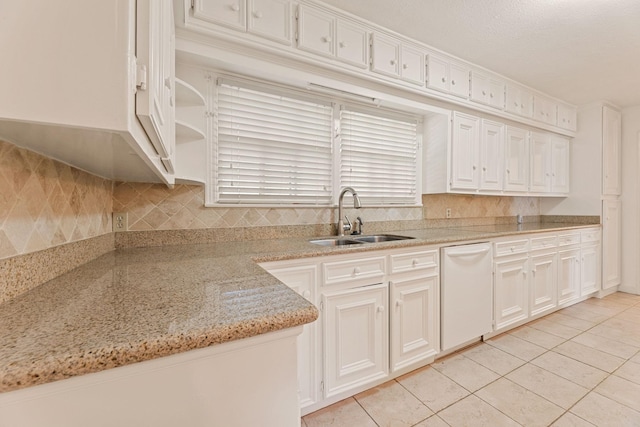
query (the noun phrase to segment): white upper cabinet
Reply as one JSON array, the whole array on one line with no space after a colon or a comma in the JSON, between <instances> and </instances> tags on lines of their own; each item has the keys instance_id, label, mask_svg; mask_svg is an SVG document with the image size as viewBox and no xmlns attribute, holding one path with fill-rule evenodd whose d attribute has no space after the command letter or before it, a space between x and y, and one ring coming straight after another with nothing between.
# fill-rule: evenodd
<instances>
[{"instance_id":1,"label":"white upper cabinet","mask_svg":"<svg viewBox=\"0 0 640 427\"><path fill-rule=\"evenodd\" d=\"M558 103L557 110L557 123L558 127L572 131L577 131L577 112L575 107L567 105L568 104Z\"/></svg>"},{"instance_id":2,"label":"white upper cabinet","mask_svg":"<svg viewBox=\"0 0 640 427\"><path fill-rule=\"evenodd\" d=\"M103 177L117 180L173 183L174 111L174 46L173 5L170 0L101 2L92 2L90 8L85 2L68 0L63 8L58 2L34 0L29 2L1 2L0 15L13 17L13 25L0 25L0 39L12 41L3 45L2 78L0 82L0 136L32 150Z\"/></svg>"},{"instance_id":3,"label":"white upper cabinet","mask_svg":"<svg viewBox=\"0 0 640 427\"><path fill-rule=\"evenodd\" d=\"M551 135L551 159L550 163L551 167L551 177L550 192L560 194L569 194L570 188L570 139L557 135Z\"/></svg>"},{"instance_id":4,"label":"white upper cabinet","mask_svg":"<svg viewBox=\"0 0 640 427\"><path fill-rule=\"evenodd\" d=\"M505 105L505 84L504 80L485 72L481 72L474 70L471 71L470 84L470 99L475 102L487 105L494 108L500 109L504 109Z\"/></svg>"},{"instance_id":5,"label":"white upper cabinet","mask_svg":"<svg viewBox=\"0 0 640 427\"><path fill-rule=\"evenodd\" d=\"M557 107L556 103L552 100L546 97L535 94L534 97L534 107L533 118L538 121L549 124L553 125L557 125Z\"/></svg>"},{"instance_id":6,"label":"white upper cabinet","mask_svg":"<svg viewBox=\"0 0 640 427\"><path fill-rule=\"evenodd\" d=\"M621 195L621 114L608 106L604 106L602 114L603 119L602 164L603 171L602 192L603 195Z\"/></svg>"},{"instance_id":7,"label":"white upper cabinet","mask_svg":"<svg viewBox=\"0 0 640 427\"><path fill-rule=\"evenodd\" d=\"M338 59L344 62L363 68L368 67L368 33L365 28L355 23L338 18L334 15L306 5L299 5L298 14L298 48L313 53Z\"/></svg>"},{"instance_id":8,"label":"white upper cabinet","mask_svg":"<svg viewBox=\"0 0 640 427\"><path fill-rule=\"evenodd\" d=\"M465 98L469 98L469 76L470 70L468 66L445 56L429 52L427 56L427 87L433 89L451 94L460 97Z\"/></svg>"},{"instance_id":9,"label":"white upper cabinet","mask_svg":"<svg viewBox=\"0 0 640 427\"><path fill-rule=\"evenodd\" d=\"M423 86L425 82L424 52L418 47L409 44L404 42L399 39L380 33L374 32L372 35L372 62L371 67L372 71L385 75L399 78L408 82Z\"/></svg>"},{"instance_id":10,"label":"white upper cabinet","mask_svg":"<svg viewBox=\"0 0 640 427\"><path fill-rule=\"evenodd\" d=\"M274 41L285 44L291 44L291 2L287 0L194 0L193 13L194 17L204 21L255 34Z\"/></svg>"},{"instance_id":11,"label":"white upper cabinet","mask_svg":"<svg viewBox=\"0 0 640 427\"><path fill-rule=\"evenodd\" d=\"M504 165L504 148L505 144L503 124L484 119L481 121L479 158L480 170L479 188L481 192L485 191L494 193L502 191L503 187Z\"/></svg>"},{"instance_id":12,"label":"white upper cabinet","mask_svg":"<svg viewBox=\"0 0 640 427\"><path fill-rule=\"evenodd\" d=\"M504 187L505 191L520 192L528 192L529 170L529 135L528 131L515 127L507 126L506 130L505 145L505 164Z\"/></svg>"},{"instance_id":13,"label":"white upper cabinet","mask_svg":"<svg viewBox=\"0 0 640 427\"><path fill-rule=\"evenodd\" d=\"M478 163L479 153L480 119L476 117L461 113L455 111L453 121L452 145L451 154L451 184L450 186L452 190L477 190L479 185L479 170Z\"/></svg>"},{"instance_id":14,"label":"white upper cabinet","mask_svg":"<svg viewBox=\"0 0 640 427\"><path fill-rule=\"evenodd\" d=\"M529 190L532 192L543 192L548 191L550 184L551 139L549 133L531 132L530 137L530 167Z\"/></svg>"},{"instance_id":15,"label":"white upper cabinet","mask_svg":"<svg viewBox=\"0 0 640 427\"><path fill-rule=\"evenodd\" d=\"M137 0L137 33L136 48L138 72L142 74L145 82L141 84L136 94L136 113L145 130L168 172L173 174L175 166L175 65L174 57L175 45L173 12L171 0Z\"/></svg>"},{"instance_id":16,"label":"white upper cabinet","mask_svg":"<svg viewBox=\"0 0 640 427\"><path fill-rule=\"evenodd\" d=\"M527 89L522 86L510 83L508 83L506 87L506 97L505 110L523 117L531 118L533 114L533 94Z\"/></svg>"}]
</instances>

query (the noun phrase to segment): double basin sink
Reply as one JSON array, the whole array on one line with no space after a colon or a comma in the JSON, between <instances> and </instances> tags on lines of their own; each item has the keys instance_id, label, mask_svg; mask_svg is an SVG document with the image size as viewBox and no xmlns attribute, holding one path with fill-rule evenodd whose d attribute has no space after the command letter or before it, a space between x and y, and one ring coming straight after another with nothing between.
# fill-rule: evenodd
<instances>
[{"instance_id":1,"label":"double basin sink","mask_svg":"<svg viewBox=\"0 0 640 427\"><path fill-rule=\"evenodd\" d=\"M376 243L402 240L413 239L413 237L395 235L381 234L379 235L353 235L337 238L331 238L310 240L310 243L325 246L338 246L357 245L367 243Z\"/></svg>"}]
</instances>

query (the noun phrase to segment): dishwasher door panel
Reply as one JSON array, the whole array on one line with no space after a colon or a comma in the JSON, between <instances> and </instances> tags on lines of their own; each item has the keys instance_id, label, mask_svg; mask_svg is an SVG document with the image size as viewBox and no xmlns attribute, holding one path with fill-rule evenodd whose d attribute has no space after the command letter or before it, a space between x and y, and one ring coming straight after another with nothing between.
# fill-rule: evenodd
<instances>
[{"instance_id":1,"label":"dishwasher door panel","mask_svg":"<svg viewBox=\"0 0 640 427\"><path fill-rule=\"evenodd\" d=\"M448 247L442 249L441 294L441 346L443 351L454 348L492 331L493 327L493 293L492 254L490 242Z\"/></svg>"}]
</instances>

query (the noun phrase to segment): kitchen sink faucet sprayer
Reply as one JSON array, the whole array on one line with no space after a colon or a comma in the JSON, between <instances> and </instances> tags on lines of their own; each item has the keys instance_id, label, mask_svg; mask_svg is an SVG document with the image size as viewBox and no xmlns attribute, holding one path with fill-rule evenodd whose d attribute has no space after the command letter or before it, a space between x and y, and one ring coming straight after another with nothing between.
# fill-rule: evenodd
<instances>
[{"instance_id":1,"label":"kitchen sink faucet sprayer","mask_svg":"<svg viewBox=\"0 0 640 427\"><path fill-rule=\"evenodd\" d=\"M348 218L345 216L347 220L347 224L344 224L342 213L343 211L343 200L345 193L349 192L353 195L354 201L354 209L361 209L361 204L357 192L351 187L345 187L341 192L339 197L338 208L338 219L337 230L338 236L344 236L344 232L352 230L352 225Z\"/></svg>"}]
</instances>

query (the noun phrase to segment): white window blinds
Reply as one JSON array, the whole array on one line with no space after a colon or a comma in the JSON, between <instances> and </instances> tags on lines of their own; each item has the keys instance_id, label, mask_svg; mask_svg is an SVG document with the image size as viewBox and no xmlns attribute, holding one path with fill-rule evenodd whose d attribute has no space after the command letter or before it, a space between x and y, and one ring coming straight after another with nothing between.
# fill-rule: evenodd
<instances>
[{"instance_id":1,"label":"white window blinds","mask_svg":"<svg viewBox=\"0 0 640 427\"><path fill-rule=\"evenodd\" d=\"M263 90L220 81L217 93L216 195L217 203L331 204L333 171L332 148L332 105L268 92Z\"/></svg>"},{"instance_id":2,"label":"white window blinds","mask_svg":"<svg viewBox=\"0 0 640 427\"><path fill-rule=\"evenodd\" d=\"M386 205L394 204L403 205L415 204L417 196L417 120L403 120L375 114L355 111L345 108L340 111L340 186L351 186L357 190L363 205L381 204Z\"/></svg>"}]
</instances>

